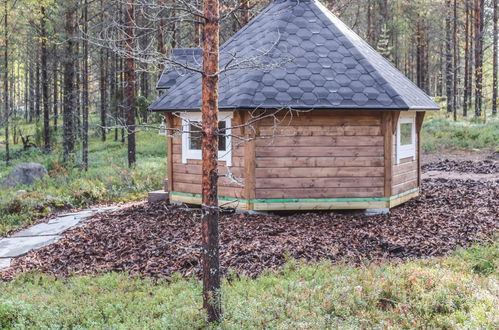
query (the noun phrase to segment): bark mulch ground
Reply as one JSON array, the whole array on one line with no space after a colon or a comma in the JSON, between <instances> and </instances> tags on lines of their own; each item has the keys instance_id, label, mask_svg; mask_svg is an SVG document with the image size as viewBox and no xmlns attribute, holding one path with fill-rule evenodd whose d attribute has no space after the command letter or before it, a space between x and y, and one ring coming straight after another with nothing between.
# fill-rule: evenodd
<instances>
[{"instance_id":1,"label":"bark mulch ground","mask_svg":"<svg viewBox=\"0 0 499 330\"><path fill-rule=\"evenodd\" d=\"M477 161L468 160L466 161L459 161L446 159L444 160L427 164L422 167L423 171L450 171L463 173L484 174L495 174L499 173L499 161L489 159Z\"/></svg>"},{"instance_id":2,"label":"bark mulch ground","mask_svg":"<svg viewBox=\"0 0 499 330\"><path fill-rule=\"evenodd\" d=\"M485 182L466 180L429 179L424 182L421 196L393 209L388 215L368 216L327 212L318 212L289 215L257 215L225 214L220 221L221 237L221 262L224 272L230 268L237 272L255 276L269 268L274 269L286 262L286 256L312 261L324 259L357 263L373 260L402 259L445 255L459 246L466 247L476 241L494 237L499 229L499 182ZM167 277L176 272L188 276L200 274L200 211L165 204L143 204L97 216L86 225L67 233L58 243L31 253L15 261L12 270L2 275L5 280L17 273L30 270L37 270L59 276L104 271L127 271L132 274L156 277Z\"/></svg>"}]
</instances>

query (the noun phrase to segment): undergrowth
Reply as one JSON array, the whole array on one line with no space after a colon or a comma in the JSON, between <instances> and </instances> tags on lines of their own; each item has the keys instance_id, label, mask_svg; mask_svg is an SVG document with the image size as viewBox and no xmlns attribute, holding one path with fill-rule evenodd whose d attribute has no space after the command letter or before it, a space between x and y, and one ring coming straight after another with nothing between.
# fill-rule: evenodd
<instances>
[{"instance_id":1,"label":"undergrowth","mask_svg":"<svg viewBox=\"0 0 499 330\"><path fill-rule=\"evenodd\" d=\"M350 329L368 328L481 329L495 329L499 321L498 260L498 241L484 245L476 245L466 250L460 249L450 257L410 262L403 264L368 265L361 267L346 265L333 265L327 262L312 264L291 260L278 272L268 272L255 279L242 276L233 276L222 284L224 318L220 324L208 325L205 321L201 293L202 284L194 279L186 279L176 276L168 281L154 282L148 279L131 278L126 274L105 274L93 276L76 276L63 280L35 273L23 274L11 283L0 284L0 328L90 328L127 329L131 328L174 329L209 328L236 329L286 329L290 328L313 329L329 328Z\"/></svg>"},{"instance_id":2,"label":"undergrowth","mask_svg":"<svg viewBox=\"0 0 499 330\"><path fill-rule=\"evenodd\" d=\"M38 149L32 149L25 151L18 145L13 147L12 160L7 167L4 161L0 164L0 185L14 167L24 162L37 162L45 166L49 172L49 176L30 187L17 187L10 189L1 188L0 193L0 235L8 231L29 223L58 209L84 207L95 204L143 199L148 191L160 189L163 185L163 181L165 177L166 153L166 144L164 139L158 135L156 130L137 132L137 165L130 170L127 165L126 145L119 141L115 142L112 138L103 144L97 135L91 136L89 150L89 171L82 171L80 160L80 150L75 155L75 161L66 164L62 162L61 150L55 150L51 153L47 154ZM3 150L0 154L0 160L5 158Z\"/></svg>"},{"instance_id":3,"label":"undergrowth","mask_svg":"<svg viewBox=\"0 0 499 330\"><path fill-rule=\"evenodd\" d=\"M422 148L424 152L439 152L453 150L466 150L470 151L484 149L491 149L494 151L499 151L499 118L495 117L491 117L485 122L471 118L467 119L460 118L458 122L453 121L450 115L442 112L436 113L427 113L422 131Z\"/></svg>"}]
</instances>

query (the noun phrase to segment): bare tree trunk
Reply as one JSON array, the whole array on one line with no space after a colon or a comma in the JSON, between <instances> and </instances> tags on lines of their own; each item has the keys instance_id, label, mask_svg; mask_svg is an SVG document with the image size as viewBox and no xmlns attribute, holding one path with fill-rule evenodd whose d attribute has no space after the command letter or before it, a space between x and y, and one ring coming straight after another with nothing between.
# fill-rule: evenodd
<instances>
[{"instance_id":1,"label":"bare tree trunk","mask_svg":"<svg viewBox=\"0 0 499 330\"><path fill-rule=\"evenodd\" d=\"M41 14L40 23L41 47L41 78L43 82L41 85L42 90L43 106L43 117L44 139L44 148L46 152L50 151L51 147L50 142L50 114L49 101L48 78L48 58L47 41L46 20L47 20L45 7L42 6L40 10Z\"/></svg>"},{"instance_id":2,"label":"bare tree trunk","mask_svg":"<svg viewBox=\"0 0 499 330\"><path fill-rule=\"evenodd\" d=\"M135 81L136 77L135 70L134 52L136 39L134 35L135 17L135 0L129 0L127 7L126 20L126 49L127 53L125 74L126 86L126 90L127 122L128 152L128 164L130 168L136 163L135 142Z\"/></svg>"},{"instance_id":3,"label":"bare tree trunk","mask_svg":"<svg viewBox=\"0 0 499 330\"><path fill-rule=\"evenodd\" d=\"M453 92L453 74L451 44L452 46L451 25L451 0L445 0L446 16L445 22L446 28L446 61L446 86L447 108L447 112L451 114L454 110L453 95L452 90Z\"/></svg>"},{"instance_id":4,"label":"bare tree trunk","mask_svg":"<svg viewBox=\"0 0 499 330\"><path fill-rule=\"evenodd\" d=\"M75 67L74 63L75 41L74 41L76 30L76 4L72 2L67 4L65 15L66 45L66 50L64 66L64 86L63 131L64 161L68 161L70 156L74 151L75 135L74 128L74 114L76 102L75 99L76 95L75 84Z\"/></svg>"},{"instance_id":5,"label":"bare tree trunk","mask_svg":"<svg viewBox=\"0 0 499 330\"><path fill-rule=\"evenodd\" d=\"M452 95L453 101L452 99L453 109L453 117L454 121L457 121L457 101L458 69L458 51L457 28L457 19L458 21L457 12L457 0L454 0L453 7L453 34L452 38L453 48L453 91Z\"/></svg>"},{"instance_id":6,"label":"bare tree trunk","mask_svg":"<svg viewBox=\"0 0 499 330\"><path fill-rule=\"evenodd\" d=\"M82 164L83 170L88 171L88 134L89 98L89 80L88 82L89 66L88 59L89 55L88 46L89 46L88 39L88 0L84 0L83 17L83 21L84 37L82 45L83 49L83 70L82 79L83 89L82 112Z\"/></svg>"},{"instance_id":7,"label":"bare tree trunk","mask_svg":"<svg viewBox=\"0 0 499 330\"><path fill-rule=\"evenodd\" d=\"M494 9L493 18L493 84L492 107L492 114L493 116L497 115L497 108L498 86L498 44L499 40L498 33L498 0L493 0L493 11Z\"/></svg>"},{"instance_id":8,"label":"bare tree trunk","mask_svg":"<svg viewBox=\"0 0 499 330\"><path fill-rule=\"evenodd\" d=\"M54 46L53 54L54 52L53 67L53 122L54 130L57 131L58 121L58 104L59 102L58 97L59 93L58 88L58 63L56 53L56 49Z\"/></svg>"},{"instance_id":9,"label":"bare tree trunk","mask_svg":"<svg viewBox=\"0 0 499 330\"><path fill-rule=\"evenodd\" d=\"M164 39L164 31L163 31L165 27L164 10L164 0L158 0L158 7L159 5L161 11L160 14L161 16L159 20L158 33L158 52L163 56L167 55L166 54L165 44ZM160 78L163 72L164 68L164 62L162 58L159 65L160 70L158 79Z\"/></svg>"},{"instance_id":10,"label":"bare tree trunk","mask_svg":"<svg viewBox=\"0 0 499 330\"><path fill-rule=\"evenodd\" d=\"M470 86L471 82L470 75L470 60L471 62L470 53L471 49L470 44L470 12L468 3L465 0L465 14L466 18L465 29L465 57L464 80L464 85L463 108L463 117L467 117L468 106L470 95Z\"/></svg>"},{"instance_id":11,"label":"bare tree trunk","mask_svg":"<svg viewBox=\"0 0 499 330\"><path fill-rule=\"evenodd\" d=\"M482 114L483 88L483 41L484 17L483 13L484 7L484 0L476 0L475 3L475 116L479 118Z\"/></svg>"},{"instance_id":12,"label":"bare tree trunk","mask_svg":"<svg viewBox=\"0 0 499 330\"><path fill-rule=\"evenodd\" d=\"M28 123L32 123L33 119L35 116L35 89L34 91L35 85L35 79L33 66L33 62L30 58L29 63L29 119Z\"/></svg>"},{"instance_id":13,"label":"bare tree trunk","mask_svg":"<svg viewBox=\"0 0 499 330\"><path fill-rule=\"evenodd\" d=\"M108 63L106 51L102 47L99 51L100 55L100 66L99 70L100 74L100 114L101 134L101 138L102 142L106 142L106 127L107 125L106 120L108 100L107 99L107 63ZM101 23L104 24L104 9L103 0L101 0Z\"/></svg>"},{"instance_id":14,"label":"bare tree trunk","mask_svg":"<svg viewBox=\"0 0 499 330\"><path fill-rule=\"evenodd\" d=\"M9 61L8 57L9 53L9 46L8 23L8 0L4 0L4 45L5 43L4 52L4 105L5 117L4 115L5 127L5 148L6 156L5 158L6 164L9 164L10 158L9 129L9 119L10 115L9 98L9 75L8 71L9 65Z\"/></svg>"},{"instance_id":15,"label":"bare tree trunk","mask_svg":"<svg viewBox=\"0 0 499 330\"><path fill-rule=\"evenodd\" d=\"M40 117L40 105L41 101L40 92L40 65L39 61L36 61L36 69L35 88L35 117L37 122L39 121Z\"/></svg>"},{"instance_id":16,"label":"bare tree trunk","mask_svg":"<svg viewBox=\"0 0 499 330\"><path fill-rule=\"evenodd\" d=\"M202 191L203 213L202 221L203 261L203 302L210 322L218 321L221 316L220 276L219 257L219 238L218 223L219 219L218 196L218 189L217 185L218 175L218 86L219 53L220 12L219 0L204 0L204 14L205 18L204 37L203 73L202 80Z\"/></svg>"}]
</instances>

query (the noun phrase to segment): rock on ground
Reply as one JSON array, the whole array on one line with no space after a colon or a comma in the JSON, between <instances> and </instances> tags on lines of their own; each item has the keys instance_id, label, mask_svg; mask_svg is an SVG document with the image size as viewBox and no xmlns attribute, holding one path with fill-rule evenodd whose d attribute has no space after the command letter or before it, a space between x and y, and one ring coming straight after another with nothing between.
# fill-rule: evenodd
<instances>
[{"instance_id":1,"label":"rock on ground","mask_svg":"<svg viewBox=\"0 0 499 330\"><path fill-rule=\"evenodd\" d=\"M28 163L23 163L15 167L11 172L7 178L2 185L5 188L9 188L14 187L20 185L33 185L37 179L41 179L49 174L46 169L43 165L36 163L30 162Z\"/></svg>"}]
</instances>

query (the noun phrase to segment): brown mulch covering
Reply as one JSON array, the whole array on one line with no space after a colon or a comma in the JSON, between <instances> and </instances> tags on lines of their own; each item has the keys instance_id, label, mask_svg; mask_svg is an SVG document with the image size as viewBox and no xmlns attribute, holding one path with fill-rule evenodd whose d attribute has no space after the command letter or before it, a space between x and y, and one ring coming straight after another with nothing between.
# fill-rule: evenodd
<instances>
[{"instance_id":1,"label":"brown mulch covering","mask_svg":"<svg viewBox=\"0 0 499 330\"><path fill-rule=\"evenodd\" d=\"M484 174L499 174L499 161L493 160L488 160L473 161L469 160L465 161L459 161L446 159L446 160L431 163L423 165L422 168L423 171L450 171L463 173Z\"/></svg>"},{"instance_id":2,"label":"brown mulch covering","mask_svg":"<svg viewBox=\"0 0 499 330\"><path fill-rule=\"evenodd\" d=\"M229 267L237 272L255 276L268 268L276 268L285 263L286 255L299 259L314 260L325 259L358 263L368 260L399 259L445 255L459 246L468 246L474 241L494 236L499 228L499 187L496 182L460 181L440 179L431 179L424 182L422 196L392 210L390 214L368 217L359 215L319 212L284 216L227 214L220 220L221 240L221 262L224 273ZM200 274L200 212L166 204L144 204L97 216L86 225L70 232L59 242L16 260L10 271L0 275L4 279L11 279L14 274L35 269L59 276L67 276L73 273L91 273L97 271L127 271L133 274L157 277L167 277L176 271L188 276Z\"/></svg>"}]
</instances>

